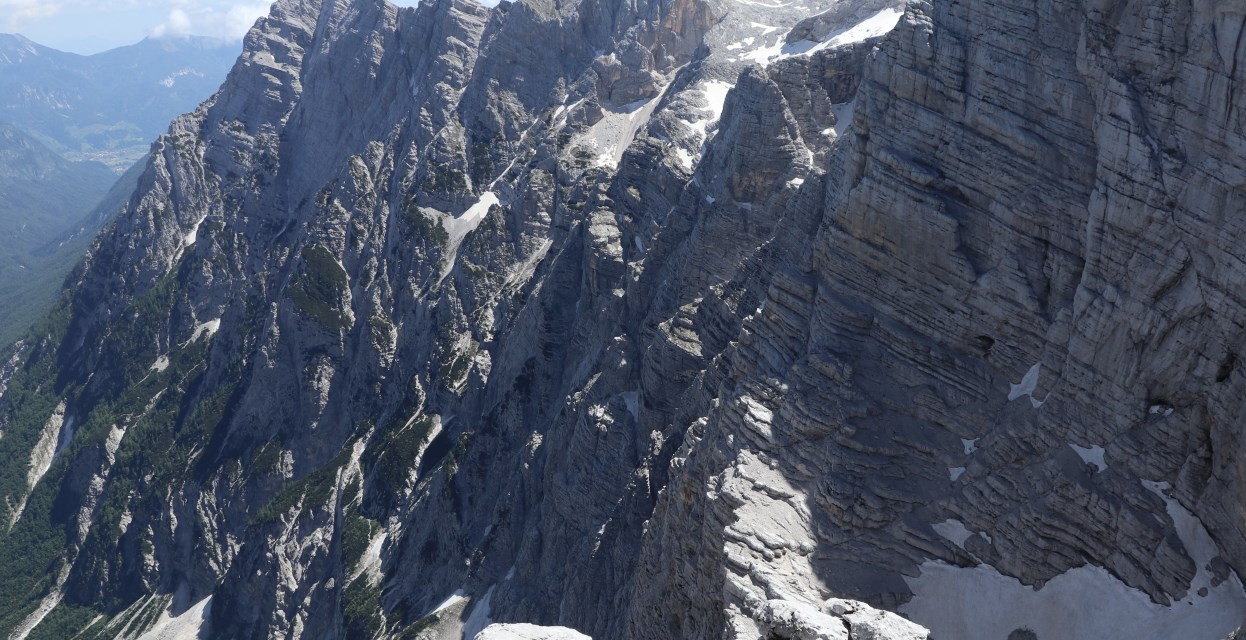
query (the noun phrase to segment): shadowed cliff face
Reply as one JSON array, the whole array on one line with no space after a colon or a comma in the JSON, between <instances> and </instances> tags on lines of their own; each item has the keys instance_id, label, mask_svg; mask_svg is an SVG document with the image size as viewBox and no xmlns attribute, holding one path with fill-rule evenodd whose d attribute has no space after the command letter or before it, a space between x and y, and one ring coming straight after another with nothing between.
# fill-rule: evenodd
<instances>
[{"instance_id":1,"label":"shadowed cliff face","mask_svg":"<svg viewBox=\"0 0 1246 640\"><path fill-rule=\"evenodd\" d=\"M1237 14L1199 3L909 3L878 1L772 6L749 2L511 3L494 9L446 0L401 10L382 2L281 0L255 28L222 91L160 139L126 211L96 243L61 306L2 372L0 456L29 463L0 468L5 556L22 558L0 573L0 624L23 638L68 628L110 638L179 626L224 638L471 637L491 621L568 626L600 638L926 637L919 628L840 596L903 612L941 637L1102 637L1098 624L1140 623L1152 637L1231 632L1246 614L1236 448L1240 308L1234 298L1239 143ZM1090 592L1112 603L1102 620L1074 616Z\"/></svg>"}]
</instances>

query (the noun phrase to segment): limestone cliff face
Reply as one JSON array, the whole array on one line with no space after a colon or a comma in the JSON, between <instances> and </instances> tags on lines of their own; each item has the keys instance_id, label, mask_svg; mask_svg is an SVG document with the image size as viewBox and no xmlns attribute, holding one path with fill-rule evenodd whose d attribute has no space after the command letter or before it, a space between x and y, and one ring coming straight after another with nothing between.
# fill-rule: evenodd
<instances>
[{"instance_id":1,"label":"limestone cliff face","mask_svg":"<svg viewBox=\"0 0 1246 640\"><path fill-rule=\"evenodd\" d=\"M775 249L787 259L758 263L776 272L705 392L719 404L688 433L697 441L676 458L682 468L660 501L644 564L666 581L653 594L682 587L689 571L668 569L682 557L709 558L692 571L702 589L725 580L730 624L742 629L769 593L797 591L845 594L893 606L948 637L1000 637L1027 627L1041 637L1164 636L1221 637L1242 623L1240 469L1239 345L1232 224L1242 163L1215 150L1241 145L1236 34L1241 19L1209 4L1114 3L1109 8L1046 2L1023 8L986 3L911 3L907 16L867 63L848 140L832 152L823 185L807 178L805 187L817 217ZM1110 615L1079 613L1089 592L1106 601L1127 586L1147 594L1151 602L1123 603ZM672 624L683 618L674 606L662 614ZM652 625L653 607L632 628Z\"/></svg>"},{"instance_id":2,"label":"limestone cliff face","mask_svg":"<svg viewBox=\"0 0 1246 640\"><path fill-rule=\"evenodd\" d=\"M283 0L255 28L222 91L160 139L126 211L97 242L58 310L3 370L0 454L26 463L0 469L6 553L28 548L21 563L0 570L0 626L21 638L87 627L85 638L203 631L219 638L469 638L498 621L484 637L586 633L597 638L924 638L927 631L877 607L901 612L942 637L1103 637L1136 624L1144 637L1224 637L1246 618L1238 438L1242 309L1234 299L1243 123L1239 103L1241 14L1205 3L843 1L818 6L741 1L516 2L489 9L461 0L438 0L405 10L374 0ZM1103 598L1105 615L1082 614L1088 593Z\"/></svg>"}]
</instances>

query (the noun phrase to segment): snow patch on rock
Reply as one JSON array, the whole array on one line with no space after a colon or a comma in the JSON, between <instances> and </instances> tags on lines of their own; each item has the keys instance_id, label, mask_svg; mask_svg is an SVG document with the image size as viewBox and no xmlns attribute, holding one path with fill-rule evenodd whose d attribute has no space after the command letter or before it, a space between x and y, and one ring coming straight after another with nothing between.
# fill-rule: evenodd
<instances>
[{"instance_id":1,"label":"snow patch on rock","mask_svg":"<svg viewBox=\"0 0 1246 640\"><path fill-rule=\"evenodd\" d=\"M1084 447L1071 443L1070 446L1085 463L1095 465L1099 472L1106 470L1107 466L1104 459L1105 450L1102 446L1094 445L1088 447Z\"/></svg>"},{"instance_id":2,"label":"snow patch on rock","mask_svg":"<svg viewBox=\"0 0 1246 640\"><path fill-rule=\"evenodd\" d=\"M1037 384L1038 378L1041 372L1041 363L1032 366L1023 377L1019 383L1014 384L1010 384L1010 391L1008 395L1008 400L1012 401L1024 396L1029 396L1035 391Z\"/></svg>"},{"instance_id":3,"label":"snow patch on rock","mask_svg":"<svg viewBox=\"0 0 1246 640\"><path fill-rule=\"evenodd\" d=\"M782 37L778 37L773 44L760 46L744 54L740 58L742 61L749 62L765 66L776 60L783 57L784 46Z\"/></svg>"},{"instance_id":4,"label":"snow patch on rock","mask_svg":"<svg viewBox=\"0 0 1246 640\"><path fill-rule=\"evenodd\" d=\"M880 10L854 25L830 34L821 41L802 40L782 46L782 57L789 57L798 55L807 56L824 49L833 48L855 44L887 34L897 26L904 13L900 8L889 7Z\"/></svg>"},{"instance_id":5,"label":"snow patch on rock","mask_svg":"<svg viewBox=\"0 0 1246 640\"><path fill-rule=\"evenodd\" d=\"M1174 413L1175 409L1172 406L1164 404L1157 404L1149 406L1148 413L1151 415L1161 415L1165 417L1170 416Z\"/></svg>"},{"instance_id":6,"label":"snow patch on rock","mask_svg":"<svg viewBox=\"0 0 1246 640\"><path fill-rule=\"evenodd\" d=\"M453 217L431 208L421 208L425 213L431 215L434 220L439 220L448 237L448 243L447 256L452 257L457 254L457 249L464 237L476 229L493 206L501 205L501 200L494 191L487 191L479 196L477 200L460 215ZM453 261L447 260L448 264Z\"/></svg>"},{"instance_id":7,"label":"snow patch on rock","mask_svg":"<svg viewBox=\"0 0 1246 640\"><path fill-rule=\"evenodd\" d=\"M188 247L196 244L198 231L203 222L206 220L206 215L194 223L189 232L184 237L184 244Z\"/></svg>"},{"instance_id":8,"label":"snow patch on rock","mask_svg":"<svg viewBox=\"0 0 1246 640\"><path fill-rule=\"evenodd\" d=\"M966 542L969 538L980 535L990 543L990 537L985 534L979 534L968 529L961 521L954 519L950 519L931 525L934 531L960 548L964 550Z\"/></svg>"},{"instance_id":9,"label":"snow patch on rock","mask_svg":"<svg viewBox=\"0 0 1246 640\"><path fill-rule=\"evenodd\" d=\"M464 624L462 636L463 640L473 640L493 622L491 618L491 601L496 585L489 588L479 602L474 605L468 618Z\"/></svg>"},{"instance_id":10,"label":"snow patch on rock","mask_svg":"<svg viewBox=\"0 0 1246 640\"><path fill-rule=\"evenodd\" d=\"M832 111L836 118L836 123L830 131L834 133L837 138L843 135L851 124L854 118L855 110L855 98L854 100L832 106Z\"/></svg>"},{"instance_id":11,"label":"snow patch on rock","mask_svg":"<svg viewBox=\"0 0 1246 640\"><path fill-rule=\"evenodd\" d=\"M196 342L201 338L205 337L210 338L216 334L220 327L221 319L216 319L198 324L192 333L191 337L187 343L188 345Z\"/></svg>"},{"instance_id":12,"label":"snow patch on rock","mask_svg":"<svg viewBox=\"0 0 1246 640\"><path fill-rule=\"evenodd\" d=\"M1041 363L1037 363L1028 370L1019 383L1013 384L1010 383L1010 391L1008 395L1008 400L1013 401L1022 397L1029 397L1032 406L1037 409L1043 405L1051 395L1049 394L1040 401L1033 395L1036 391L1039 378L1041 374Z\"/></svg>"},{"instance_id":13,"label":"snow patch on rock","mask_svg":"<svg viewBox=\"0 0 1246 640\"><path fill-rule=\"evenodd\" d=\"M1185 598L1168 606L1156 604L1146 594L1121 582L1104 568L1089 565L1073 569L1051 579L1037 590L986 565L965 568L931 560L920 565L920 576L905 579L915 597L900 609L905 616L931 629L937 637L967 640L998 640L1018 629L1030 629L1040 638L1060 638L1070 640L1109 638L1128 638L1140 640L1165 640L1171 638L1224 638L1246 618L1246 591L1236 573L1216 586L1208 566L1219 551L1201 521L1166 493L1167 483L1142 482L1144 486L1164 499L1178 535L1198 569ZM959 529L946 523L940 534L960 536Z\"/></svg>"},{"instance_id":14,"label":"snow patch on rock","mask_svg":"<svg viewBox=\"0 0 1246 640\"><path fill-rule=\"evenodd\" d=\"M634 102L623 107L619 110L607 110L603 117L573 141L573 145L585 147L595 151L594 166L616 169L627 148L635 138L636 134L649 119L661 98L662 93L650 99Z\"/></svg>"},{"instance_id":15,"label":"snow patch on rock","mask_svg":"<svg viewBox=\"0 0 1246 640\"><path fill-rule=\"evenodd\" d=\"M688 126L703 144L708 137L709 128L720 120L725 107L726 97L735 84L717 80L710 80L701 85L699 89L703 95L706 105L703 109L706 117L688 122ZM692 161L692 156L688 153L688 160Z\"/></svg>"},{"instance_id":16,"label":"snow patch on rock","mask_svg":"<svg viewBox=\"0 0 1246 640\"><path fill-rule=\"evenodd\" d=\"M424 616L421 617L427 617L437 613L467 599L467 593L461 588L457 590Z\"/></svg>"},{"instance_id":17,"label":"snow patch on rock","mask_svg":"<svg viewBox=\"0 0 1246 640\"><path fill-rule=\"evenodd\" d=\"M459 220L475 226L484 218L492 206L500 204L500 200L496 194L490 191L481 195L477 202L467 209L458 219Z\"/></svg>"},{"instance_id":18,"label":"snow patch on rock","mask_svg":"<svg viewBox=\"0 0 1246 640\"><path fill-rule=\"evenodd\" d=\"M890 33L898 24L904 13L903 8L884 8L871 16L851 27L834 35L827 41L830 47L834 47L861 42Z\"/></svg>"},{"instance_id":19,"label":"snow patch on rock","mask_svg":"<svg viewBox=\"0 0 1246 640\"><path fill-rule=\"evenodd\" d=\"M680 165L686 169L691 170L695 165L695 161L693 155L688 151L682 148L675 148L674 150L675 156Z\"/></svg>"}]
</instances>

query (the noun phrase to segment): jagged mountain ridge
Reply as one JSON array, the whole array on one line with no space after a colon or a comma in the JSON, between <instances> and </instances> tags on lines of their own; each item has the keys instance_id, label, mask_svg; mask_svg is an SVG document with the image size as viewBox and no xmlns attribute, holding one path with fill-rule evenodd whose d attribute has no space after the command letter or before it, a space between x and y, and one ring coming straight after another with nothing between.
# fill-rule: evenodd
<instances>
[{"instance_id":1,"label":"jagged mountain ridge","mask_svg":"<svg viewBox=\"0 0 1246 640\"><path fill-rule=\"evenodd\" d=\"M1136 27L1153 7L1141 1L1108 13L1079 3L911 3L903 18L891 3L779 8L743 3L512 4L493 10L445 1L404 12L377 2L283 2L256 28L222 93L163 137L127 212L91 252L71 300L17 359L24 369L5 381L2 449L45 473L3 469L12 528L3 545L62 530L70 555L53 582L2 594L24 609L3 624L86 626L96 610L116 616L95 628L110 638L163 608L207 615L218 637L456 636L492 618L570 626L600 637L795 637L820 623L827 634L851 613L826 597L847 595L897 609L952 637L1000 637L1029 626L1040 637L1099 637L1093 620L1049 615L1071 581L1134 598L1114 609L1162 631L1229 633L1243 615L1234 511L1235 308L1226 294L1233 233L1183 232L1208 242L1156 248L1205 216L1231 215L1231 165L1233 97L1235 14L1204 5L1157 7L1169 32ZM1009 614L956 616L994 576L1026 583ZM1207 132L1183 147L1175 130ZM1156 231L1130 229L1141 210ZM1149 359L1132 345L1153 340Z\"/></svg>"}]
</instances>

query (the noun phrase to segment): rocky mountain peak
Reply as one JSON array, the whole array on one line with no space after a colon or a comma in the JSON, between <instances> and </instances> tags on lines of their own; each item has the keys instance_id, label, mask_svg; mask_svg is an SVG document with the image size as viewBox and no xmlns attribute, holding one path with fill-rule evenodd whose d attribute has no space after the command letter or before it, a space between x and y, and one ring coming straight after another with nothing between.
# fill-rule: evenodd
<instances>
[{"instance_id":1,"label":"rocky mountain peak","mask_svg":"<svg viewBox=\"0 0 1246 640\"><path fill-rule=\"evenodd\" d=\"M116 637L177 625L215 637L519 638L1044 638L1228 636L1246 616L1242 546L1234 522L1238 329L1235 297L1236 75L1212 37L1234 18L1205 4L1135 3L1110 11L1045 1L1024 8L996 2L515 2L492 9L452 0L399 9L380 2L282 2L255 28L222 91L162 136L123 215L97 242L60 308L2 370L0 455L31 464L0 468L2 550L32 539L51 541L0 572L0 626L25 639L51 621Z\"/></svg>"}]
</instances>

